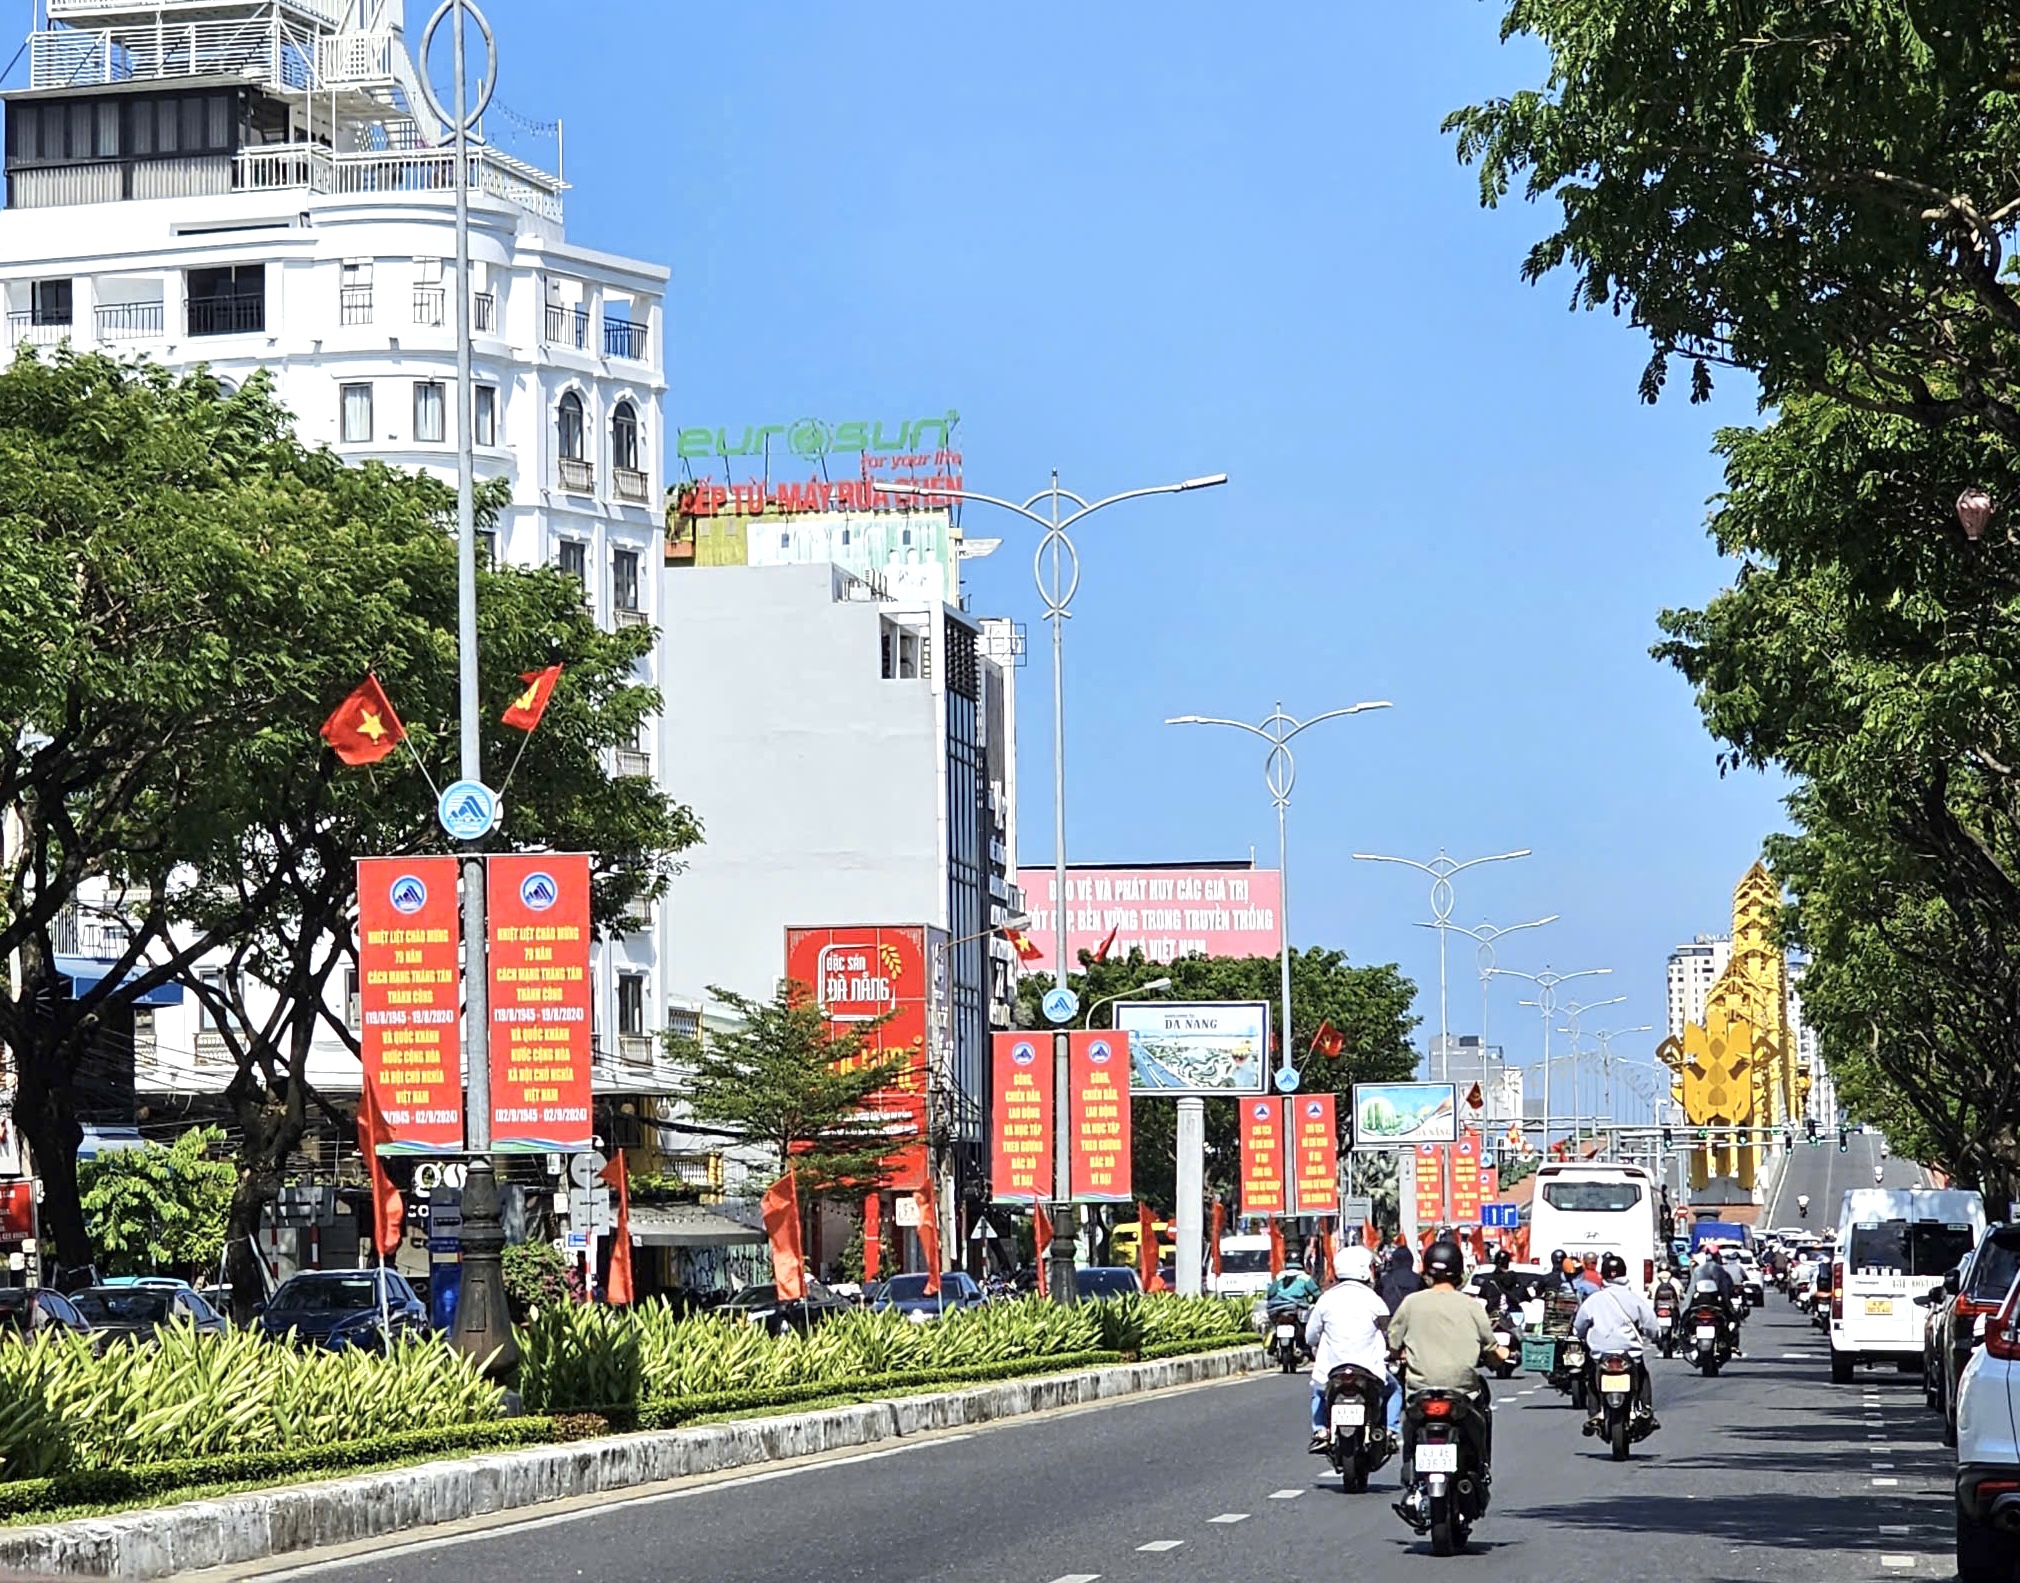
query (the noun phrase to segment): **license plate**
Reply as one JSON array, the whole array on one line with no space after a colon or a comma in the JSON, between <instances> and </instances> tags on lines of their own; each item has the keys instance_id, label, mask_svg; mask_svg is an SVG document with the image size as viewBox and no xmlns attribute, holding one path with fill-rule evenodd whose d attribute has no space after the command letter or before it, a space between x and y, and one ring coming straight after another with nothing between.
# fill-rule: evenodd
<instances>
[{"instance_id":1,"label":"license plate","mask_svg":"<svg viewBox=\"0 0 2020 1583\"><path fill-rule=\"evenodd\" d=\"M1331 1425L1335 1429L1364 1427L1366 1420L1366 1410L1363 1403L1338 1403L1331 1408Z\"/></svg>"},{"instance_id":2,"label":"license plate","mask_svg":"<svg viewBox=\"0 0 2020 1583\"><path fill-rule=\"evenodd\" d=\"M1696 1338L1702 1340L1715 1340L1717 1335L1717 1328L1713 1326L1698 1326L1695 1332Z\"/></svg>"},{"instance_id":3,"label":"license plate","mask_svg":"<svg viewBox=\"0 0 2020 1583\"><path fill-rule=\"evenodd\" d=\"M1277 1326L1276 1335L1279 1340L1289 1340L1294 1337L1295 1331L1293 1326L1286 1324Z\"/></svg>"},{"instance_id":4,"label":"license plate","mask_svg":"<svg viewBox=\"0 0 2020 1583\"><path fill-rule=\"evenodd\" d=\"M1602 1390L1606 1392L1625 1392L1631 1389L1632 1383L1631 1375L1604 1375L1601 1379Z\"/></svg>"},{"instance_id":5,"label":"license plate","mask_svg":"<svg viewBox=\"0 0 2020 1583\"><path fill-rule=\"evenodd\" d=\"M1868 1297L1865 1301L1865 1312L1869 1315L1891 1315L1893 1311L1893 1300L1889 1298Z\"/></svg>"},{"instance_id":6,"label":"license plate","mask_svg":"<svg viewBox=\"0 0 2020 1583\"><path fill-rule=\"evenodd\" d=\"M1415 1467L1419 1473L1457 1473L1459 1447L1454 1443L1438 1444L1419 1444L1415 1451Z\"/></svg>"}]
</instances>

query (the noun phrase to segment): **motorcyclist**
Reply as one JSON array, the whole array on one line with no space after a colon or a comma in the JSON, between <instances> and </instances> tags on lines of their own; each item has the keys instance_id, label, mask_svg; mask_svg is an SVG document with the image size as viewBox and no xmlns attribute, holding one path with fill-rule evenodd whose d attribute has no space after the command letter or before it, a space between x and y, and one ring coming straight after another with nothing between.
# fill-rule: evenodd
<instances>
[{"instance_id":1,"label":"motorcyclist","mask_svg":"<svg viewBox=\"0 0 2020 1583\"><path fill-rule=\"evenodd\" d=\"M1484 1281L1499 1292L1501 1310L1512 1311L1535 1295L1535 1285L1529 1278L1513 1270L1511 1253L1505 1248L1497 1248L1492 1257L1492 1272L1484 1277Z\"/></svg>"},{"instance_id":2,"label":"motorcyclist","mask_svg":"<svg viewBox=\"0 0 2020 1583\"><path fill-rule=\"evenodd\" d=\"M1585 1343L1596 1376L1598 1360L1608 1354L1625 1353L1632 1360L1637 1415L1647 1417L1651 1430L1660 1426L1654 1419L1651 1377L1643 1359L1648 1338L1657 1332L1659 1323L1649 1303L1628 1283L1626 1262L1619 1254L1608 1252L1600 1265L1604 1285L1585 1299L1574 1322L1574 1333ZM1597 1433L1602 1421L1597 1390L1592 1395L1593 1411L1584 1429L1587 1434Z\"/></svg>"},{"instance_id":3,"label":"motorcyclist","mask_svg":"<svg viewBox=\"0 0 2020 1583\"><path fill-rule=\"evenodd\" d=\"M1548 1295L1563 1289L1565 1282L1564 1270L1566 1255L1562 1249L1552 1249L1545 1272L1537 1278L1535 1285L1539 1294Z\"/></svg>"},{"instance_id":4,"label":"motorcyclist","mask_svg":"<svg viewBox=\"0 0 2020 1583\"><path fill-rule=\"evenodd\" d=\"M1573 1289L1582 1300L1602 1288L1605 1283L1601 1273L1598 1253L1588 1251L1583 1257L1582 1266L1572 1282Z\"/></svg>"},{"instance_id":5,"label":"motorcyclist","mask_svg":"<svg viewBox=\"0 0 2020 1583\"><path fill-rule=\"evenodd\" d=\"M1739 1356L1737 1311L1735 1301L1737 1289L1730 1273L1726 1268L1715 1244L1707 1242L1698 1249L1698 1261L1687 1275L1686 1304L1712 1303L1721 1313L1733 1346L1733 1356Z\"/></svg>"},{"instance_id":6,"label":"motorcyclist","mask_svg":"<svg viewBox=\"0 0 2020 1583\"><path fill-rule=\"evenodd\" d=\"M1809 1213L1810 1201L1809 1194L1799 1194L1797 1200L1799 1216L1806 1219Z\"/></svg>"},{"instance_id":7,"label":"motorcyclist","mask_svg":"<svg viewBox=\"0 0 2020 1583\"><path fill-rule=\"evenodd\" d=\"M1323 1454L1332 1435L1326 1416L1326 1385L1333 1370L1347 1363L1389 1379L1385 1398L1386 1430L1392 1438L1401 1439L1402 1396L1400 1386L1388 1368L1388 1345L1384 1335L1391 1319L1387 1306L1373 1290L1373 1256L1362 1246L1346 1246L1334 1255L1335 1284L1317 1300L1307 1325L1306 1340L1314 1355L1312 1371L1312 1450Z\"/></svg>"},{"instance_id":8,"label":"motorcyclist","mask_svg":"<svg viewBox=\"0 0 2020 1583\"><path fill-rule=\"evenodd\" d=\"M1392 1251L1389 1262L1376 1289L1392 1315L1407 1296L1422 1289L1424 1282L1417 1272L1411 1251L1405 1246L1399 1245Z\"/></svg>"},{"instance_id":9,"label":"motorcyclist","mask_svg":"<svg viewBox=\"0 0 2020 1583\"><path fill-rule=\"evenodd\" d=\"M1481 1483L1489 1483L1492 1434L1488 1386L1478 1367L1486 1355L1507 1363L1510 1354L1497 1345L1485 1309L1463 1293L1464 1256L1456 1242L1439 1241L1425 1255L1426 1287L1404 1298L1391 1320L1388 1335L1391 1352L1404 1360L1403 1382L1408 1394L1432 1387L1469 1394L1480 1409L1469 1421ZM1415 1483L1412 1441L1407 1417L1404 1424L1403 1473L1405 1497L1398 1505L1399 1514L1414 1524L1422 1518Z\"/></svg>"},{"instance_id":10,"label":"motorcyclist","mask_svg":"<svg viewBox=\"0 0 2020 1583\"><path fill-rule=\"evenodd\" d=\"M1873 1169L1874 1179L1875 1185L1883 1185L1885 1173L1884 1166L1876 1163Z\"/></svg>"},{"instance_id":11,"label":"motorcyclist","mask_svg":"<svg viewBox=\"0 0 2020 1583\"><path fill-rule=\"evenodd\" d=\"M1286 1258L1283 1271L1273 1281L1266 1294L1266 1311L1272 1315L1282 1311L1309 1307L1318 1301L1320 1294L1317 1284L1304 1270L1300 1259L1293 1255Z\"/></svg>"}]
</instances>

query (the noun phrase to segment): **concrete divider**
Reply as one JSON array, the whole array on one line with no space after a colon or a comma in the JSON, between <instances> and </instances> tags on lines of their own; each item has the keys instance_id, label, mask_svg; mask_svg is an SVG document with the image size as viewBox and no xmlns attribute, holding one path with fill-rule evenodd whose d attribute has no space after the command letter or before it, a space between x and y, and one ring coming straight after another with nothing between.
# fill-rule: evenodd
<instances>
[{"instance_id":1,"label":"concrete divider","mask_svg":"<svg viewBox=\"0 0 2020 1583\"><path fill-rule=\"evenodd\" d=\"M1260 1349L1244 1348L887 1399L846 1407L483 1454L86 1520L0 1530L0 1567L34 1573L117 1578L157 1578L400 1533L457 1520L880 1442L1247 1374L1269 1366Z\"/></svg>"}]
</instances>

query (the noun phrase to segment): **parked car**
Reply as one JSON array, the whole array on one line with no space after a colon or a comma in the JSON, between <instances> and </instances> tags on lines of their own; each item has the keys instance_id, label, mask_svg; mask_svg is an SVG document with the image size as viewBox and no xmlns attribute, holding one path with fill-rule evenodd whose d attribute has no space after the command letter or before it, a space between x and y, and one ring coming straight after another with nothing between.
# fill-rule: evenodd
<instances>
[{"instance_id":1,"label":"parked car","mask_svg":"<svg viewBox=\"0 0 2020 1583\"><path fill-rule=\"evenodd\" d=\"M2020 1475L2020 1280L2016 1280L1987 1324L1982 1346L1974 1349L1956 1385L1957 1450L1955 1551L1959 1583L2009 1583L2020 1574Z\"/></svg>"},{"instance_id":2,"label":"parked car","mask_svg":"<svg viewBox=\"0 0 2020 1583\"><path fill-rule=\"evenodd\" d=\"M1956 1387L1962 1372L2020 1272L2020 1225L2001 1225L1987 1229L1960 1268L1946 1275L1940 1297L1934 1290L1929 1295L1933 1346L1926 1352L1925 1390L1934 1393L1930 1405L1944 1415L1943 1442L1956 1444Z\"/></svg>"},{"instance_id":3,"label":"parked car","mask_svg":"<svg viewBox=\"0 0 2020 1583\"><path fill-rule=\"evenodd\" d=\"M23 1287L19 1288L0 1288L0 1337L38 1334L51 1329L89 1334L93 1328L90 1322L65 1295L47 1287Z\"/></svg>"},{"instance_id":4,"label":"parked car","mask_svg":"<svg viewBox=\"0 0 2020 1583\"><path fill-rule=\"evenodd\" d=\"M810 1278L805 1281L805 1296L802 1300L780 1303L775 1284L750 1285L744 1288L720 1306L721 1313L746 1323L763 1325L771 1334L781 1334L790 1329L805 1332L830 1318L853 1309L856 1305L834 1293L819 1281Z\"/></svg>"},{"instance_id":5,"label":"parked car","mask_svg":"<svg viewBox=\"0 0 2020 1583\"><path fill-rule=\"evenodd\" d=\"M406 1280L395 1271L366 1269L346 1271L305 1271L288 1278L257 1311L259 1325L269 1337L336 1350L357 1346L379 1351L386 1345L386 1335L425 1334L429 1331L428 1310Z\"/></svg>"},{"instance_id":6,"label":"parked car","mask_svg":"<svg viewBox=\"0 0 2020 1583\"><path fill-rule=\"evenodd\" d=\"M1144 1290L1136 1269L1120 1266L1097 1266L1076 1270L1077 1295L1083 1300L1098 1300L1139 1294Z\"/></svg>"},{"instance_id":7,"label":"parked car","mask_svg":"<svg viewBox=\"0 0 2020 1583\"><path fill-rule=\"evenodd\" d=\"M981 1306L986 1300L978 1284L964 1272L952 1271L941 1274L938 1293L929 1295L924 1291L928 1278L924 1273L899 1275L881 1284L881 1291L873 1306L880 1310L895 1310L914 1320L925 1321L941 1318L949 1310Z\"/></svg>"},{"instance_id":8,"label":"parked car","mask_svg":"<svg viewBox=\"0 0 2020 1583\"><path fill-rule=\"evenodd\" d=\"M229 1321L189 1287L183 1284L138 1283L87 1288L70 1295L72 1303L97 1331L111 1340L149 1340L165 1325L183 1321L206 1333L223 1333L229 1330Z\"/></svg>"}]
</instances>

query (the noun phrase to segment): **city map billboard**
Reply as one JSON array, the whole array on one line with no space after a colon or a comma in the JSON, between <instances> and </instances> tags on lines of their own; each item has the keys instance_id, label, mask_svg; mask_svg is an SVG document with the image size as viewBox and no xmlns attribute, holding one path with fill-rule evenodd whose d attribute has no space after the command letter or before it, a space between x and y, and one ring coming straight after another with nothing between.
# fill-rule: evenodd
<instances>
[{"instance_id":1,"label":"city map billboard","mask_svg":"<svg viewBox=\"0 0 2020 1583\"><path fill-rule=\"evenodd\" d=\"M1133 1093L1138 1096L1236 1096L1264 1092L1268 1079L1270 1021L1266 1002L1180 1002L1119 1002L1114 1008L1114 1028L1128 1034Z\"/></svg>"}]
</instances>

